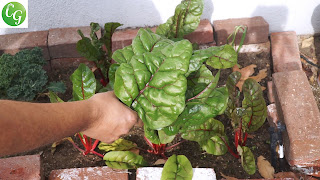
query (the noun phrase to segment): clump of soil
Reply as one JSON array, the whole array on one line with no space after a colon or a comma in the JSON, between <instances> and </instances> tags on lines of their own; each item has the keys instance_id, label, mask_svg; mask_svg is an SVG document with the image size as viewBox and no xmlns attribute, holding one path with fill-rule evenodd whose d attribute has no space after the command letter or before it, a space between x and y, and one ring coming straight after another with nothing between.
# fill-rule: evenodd
<instances>
[{"instance_id":1,"label":"clump of soil","mask_svg":"<svg viewBox=\"0 0 320 180\"><path fill-rule=\"evenodd\" d=\"M214 168L218 179L222 179L220 173L242 179L251 178L261 178L260 174L257 172L253 175L248 175L242 167L240 161L228 153L222 156L216 156L205 153L196 142L187 141L166 153L168 157L174 154L183 154L189 159L193 167L205 167ZM54 154L52 154L50 145L38 149L33 151L22 154L33 154L41 152L43 170L46 178L47 178L52 170L57 169L83 167L100 166L104 165L103 159L95 155L90 155L84 156L68 142L64 141L58 146ZM267 69L268 76L259 83L266 88L267 82L271 80L271 63L270 52L261 51L263 52L249 53L245 53L239 54L238 63L243 67L253 64L257 65L255 74L262 69ZM249 135L254 138L248 139L247 143L256 158L261 155L270 160L269 136L268 129L269 125L267 122L257 131ZM55 69L49 73L50 79L52 81L58 81L63 80L66 84L68 89L66 93L59 96L66 101L72 97L72 85L69 77L77 67L66 67L64 68ZM135 128L124 138L135 142L141 149L148 149L148 146L143 138L143 128ZM235 152L235 148L232 142L234 133L229 119L226 116L222 115L215 118L224 124L227 135L229 139L229 143ZM156 160L160 158L141 150L140 154L152 165ZM222 72L220 81L220 85L225 84L227 77L231 72L230 69ZM264 97L268 105L267 90L264 90ZM173 143L179 142L182 139L178 136ZM76 143L81 144L77 138L73 137ZM134 174L130 176L134 180Z\"/></svg>"}]
</instances>

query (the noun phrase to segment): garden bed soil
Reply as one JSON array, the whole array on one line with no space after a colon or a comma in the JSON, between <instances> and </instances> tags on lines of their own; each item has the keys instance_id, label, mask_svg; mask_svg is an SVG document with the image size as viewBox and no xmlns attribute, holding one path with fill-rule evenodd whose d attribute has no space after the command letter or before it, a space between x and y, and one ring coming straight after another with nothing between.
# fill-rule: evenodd
<instances>
[{"instance_id":1,"label":"garden bed soil","mask_svg":"<svg viewBox=\"0 0 320 180\"><path fill-rule=\"evenodd\" d=\"M248 175L241 166L240 160L235 158L229 153L222 156L216 156L205 153L196 142L187 141L166 153L168 157L174 154L183 154L189 159L193 167L203 167L214 168L217 175L217 179L221 179L221 173L225 174L225 175L243 179L250 178L262 178L258 172L252 175ZM45 177L47 178L52 170L57 169L102 166L103 166L105 162L101 158L95 155L90 155L84 156L67 141L63 141L56 149L54 154L51 153L51 146L49 145L45 146L33 151L22 154L30 154L41 153L42 161L42 165ZM255 74L262 69L267 69L268 76L259 83L266 88L268 83L266 82L271 81L271 71L272 67L270 54L269 52L261 51L262 52L246 53L239 54L238 63L243 67L253 64L256 64ZM269 126L267 120L262 127L251 135L247 142L247 146L251 149L256 159L260 154L270 161L269 135L268 130ZM72 97L72 86L69 77L77 67L62 67L49 72L50 80L58 81L62 80L66 83L68 91L62 95L60 93L61 98L66 101ZM142 149L149 149L143 138L143 129L135 127L125 138L134 142ZM230 144L233 137L233 131L230 122L226 116L222 115L215 118L223 122ZM158 157L140 150L140 154L152 165L159 157ZM231 69L222 71L220 82L221 84L225 84L227 77L231 72ZM269 104L267 97L267 89L263 92L266 103ZM135 179L134 170L129 179ZM178 136L173 143L177 143L181 140ZM76 143L80 144L79 140L74 137ZM235 148L232 144L231 146L235 151Z\"/></svg>"}]
</instances>

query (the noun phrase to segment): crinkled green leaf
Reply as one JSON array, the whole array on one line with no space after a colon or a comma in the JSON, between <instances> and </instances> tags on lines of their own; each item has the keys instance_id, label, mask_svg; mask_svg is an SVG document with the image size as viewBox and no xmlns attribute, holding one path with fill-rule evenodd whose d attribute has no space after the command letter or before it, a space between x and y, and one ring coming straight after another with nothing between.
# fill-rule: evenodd
<instances>
[{"instance_id":1,"label":"crinkled green leaf","mask_svg":"<svg viewBox=\"0 0 320 180\"><path fill-rule=\"evenodd\" d=\"M112 60L113 59L120 64L123 63L129 63L134 54L133 49L132 51L132 46L130 45L131 46L127 46L122 49L119 49L114 52L112 56Z\"/></svg>"},{"instance_id":2,"label":"crinkled green leaf","mask_svg":"<svg viewBox=\"0 0 320 180\"><path fill-rule=\"evenodd\" d=\"M73 84L73 99L76 100L83 100L88 99L95 94L96 88L96 80L94 75L90 68L86 66L87 65L81 63L71 76L70 78Z\"/></svg>"},{"instance_id":3,"label":"crinkled green leaf","mask_svg":"<svg viewBox=\"0 0 320 180\"><path fill-rule=\"evenodd\" d=\"M124 25L116 22L109 22L111 23L106 23L104 26L104 33L102 38L101 39L104 44L106 47L109 59L110 57L111 59L112 53L112 36L115 31L118 27Z\"/></svg>"},{"instance_id":4,"label":"crinkled green leaf","mask_svg":"<svg viewBox=\"0 0 320 180\"><path fill-rule=\"evenodd\" d=\"M228 138L225 136L219 135L215 135L210 138L203 141L200 141L199 144L202 148L204 150L208 153L210 154L217 155L224 155L227 151L227 147L224 141L221 137L222 137L226 139Z\"/></svg>"},{"instance_id":5,"label":"crinkled green leaf","mask_svg":"<svg viewBox=\"0 0 320 180\"><path fill-rule=\"evenodd\" d=\"M249 148L245 146L241 147L239 145L237 150L238 152L241 157L241 163L244 169L247 173L251 175L255 173L256 171L256 166L255 159L253 154Z\"/></svg>"},{"instance_id":6,"label":"crinkled green leaf","mask_svg":"<svg viewBox=\"0 0 320 180\"><path fill-rule=\"evenodd\" d=\"M249 132L251 132L255 131L261 127L265 121L265 120L267 116L267 109L266 105L261 88L261 86L254 80L249 78L245 81L243 85L243 89L244 99L242 103L242 106L245 110L243 117L243 122L245 125L242 126ZM250 123L251 120L251 125Z\"/></svg>"},{"instance_id":7,"label":"crinkled green leaf","mask_svg":"<svg viewBox=\"0 0 320 180\"><path fill-rule=\"evenodd\" d=\"M193 169L191 164L187 157L183 155L171 155L173 156L169 157L163 168L161 179L162 180L191 180L193 176Z\"/></svg>"},{"instance_id":8,"label":"crinkled green leaf","mask_svg":"<svg viewBox=\"0 0 320 180\"><path fill-rule=\"evenodd\" d=\"M51 91L49 91L49 98L51 103L65 102L60 98L58 96L58 95Z\"/></svg>"},{"instance_id":9,"label":"crinkled green leaf","mask_svg":"<svg viewBox=\"0 0 320 180\"><path fill-rule=\"evenodd\" d=\"M207 64L216 69L224 69L232 67L237 63L237 54L233 48L228 45L223 45L225 46L214 46L206 49L198 50L194 51L194 53L191 58L190 61L188 72L187 71L186 76L188 76L192 73L197 72L203 64L203 63L207 62ZM222 58L219 60L220 55ZM226 59L221 59L223 58L228 58Z\"/></svg>"},{"instance_id":10,"label":"crinkled green leaf","mask_svg":"<svg viewBox=\"0 0 320 180\"><path fill-rule=\"evenodd\" d=\"M115 73L118 68L120 65L118 64L112 64L109 69L108 74L109 79L109 83L108 86L109 84L112 89L113 89L114 85L115 77Z\"/></svg>"},{"instance_id":11,"label":"crinkled green leaf","mask_svg":"<svg viewBox=\"0 0 320 180\"><path fill-rule=\"evenodd\" d=\"M101 29L99 24L97 23L91 22L90 25L91 30L90 35L91 38L93 42L93 44L99 43L98 40L99 42L98 36L97 38L96 32L100 30Z\"/></svg>"},{"instance_id":12,"label":"crinkled green leaf","mask_svg":"<svg viewBox=\"0 0 320 180\"><path fill-rule=\"evenodd\" d=\"M241 73L236 71L232 73L231 73L228 78L227 81L226 86L228 90L228 94L229 98L226 111L225 110L226 115L233 121L231 123L234 128L238 127L240 122L241 117L239 115L238 111L240 111L240 109L238 109L239 104L239 100L240 92L236 85L239 81L241 77Z\"/></svg>"},{"instance_id":13,"label":"crinkled green leaf","mask_svg":"<svg viewBox=\"0 0 320 180\"><path fill-rule=\"evenodd\" d=\"M184 127L180 132L181 132L181 137L187 140L196 141L198 142L206 140L213 136L217 134L224 135L224 126L220 121L213 119L215 118L210 118L204 123L200 125L188 126Z\"/></svg>"},{"instance_id":14,"label":"crinkled green leaf","mask_svg":"<svg viewBox=\"0 0 320 180\"><path fill-rule=\"evenodd\" d=\"M170 125L165 127L162 129L166 134L170 136L178 134L180 129L180 125L179 124L175 124L175 121L174 123Z\"/></svg>"},{"instance_id":15,"label":"crinkled green leaf","mask_svg":"<svg viewBox=\"0 0 320 180\"><path fill-rule=\"evenodd\" d=\"M115 169L135 169L141 167L147 166L148 164L143 158L143 157L132 152L128 151L113 151L106 153L103 158L103 159L108 167Z\"/></svg>"},{"instance_id":16,"label":"crinkled green leaf","mask_svg":"<svg viewBox=\"0 0 320 180\"><path fill-rule=\"evenodd\" d=\"M133 39L132 44L132 48L135 55L141 55L147 52L151 52L157 43L158 42L162 39L161 36L158 35L153 33L151 30L147 29L143 29L141 28L138 32L136 37Z\"/></svg>"},{"instance_id":17,"label":"crinkled green leaf","mask_svg":"<svg viewBox=\"0 0 320 180\"><path fill-rule=\"evenodd\" d=\"M158 133L158 132L159 131L148 128L145 124L144 127L144 131L145 137L149 140L154 144L160 144L160 139Z\"/></svg>"},{"instance_id":18,"label":"crinkled green leaf","mask_svg":"<svg viewBox=\"0 0 320 180\"><path fill-rule=\"evenodd\" d=\"M193 86L200 83L208 84L213 81L214 76L213 76L211 71L203 64L199 70L199 71L193 73L189 75L187 79L188 79L188 86L190 85L194 85Z\"/></svg>"},{"instance_id":19,"label":"crinkled green leaf","mask_svg":"<svg viewBox=\"0 0 320 180\"><path fill-rule=\"evenodd\" d=\"M165 127L173 123L181 113L183 111L185 104L185 94L187 86L187 81L185 75L189 65L189 60L192 53L192 46L190 42L186 40L173 43L166 46L156 47L159 48L156 52L146 52L152 49L152 43L158 43L152 39L155 35L146 35L146 37L142 36L140 38L140 42L133 43L133 48L139 55L134 55L129 63L122 63L116 72L115 82L114 87L116 96L128 106L132 106L139 116L148 127L155 130ZM149 43L147 38L151 38ZM143 46L141 47L134 47L136 46Z\"/></svg>"},{"instance_id":20,"label":"crinkled green leaf","mask_svg":"<svg viewBox=\"0 0 320 180\"><path fill-rule=\"evenodd\" d=\"M167 144L173 141L175 137L175 135L170 136L166 134L163 130L158 130L158 134L159 138L161 144Z\"/></svg>"},{"instance_id":21,"label":"crinkled green leaf","mask_svg":"<svg viewBox=\"0 0 320 180\"><path fill-rule=\"evenodd\" d=\"M65 84L61 81L57 82L50 82L47 88L48 90L53 92L60 93L65 93L66 89L66 88Z\"/></svg>"},{"instance_id":22,"label":"crinkled green leaf","mask_svg":"<svg viewBox=\"0 0 320 180\"><path fill-rule=\"evenodd\" d=\"M174 124L180 124L184 126L200 125L210 118L212 118L225 112L226 104L228 99L226 87L216 88L214 88L216 85L218 81L219 77L219 72L218 72L213 81L206 86L201 92L192 98L188 99L188 101L184 110L179 117L176 123Z\"/></svg>"},{"instance_id":23,"label":"crinkled green leaf","mask_svg":"<svg viewBox=\"0 0 320 180\"><path fill-rule=\"evenodd\" d=\"M216 69L225 69L230 68L237 64L237 54L233 47L229 45L223 45L225 46L221 46L222 50L215 54L212 54L206 63L210 66Z\"/></svg>"},{"instance_id":24,"label":"crinkled green leaf","mask_svg":"<svg viewBox=\"0 0 320 180\"><path fill-rule=\"evenodd\" d=\"M174 16L170 17L167 21L166 23L159 25L159 26L156 31L157 34L162 35L170 39L177 38L182 38L186 35L194 31L198 26L200 22L200 18L203 10L203 0L184 0L176 7Z\"/></svg>"},{"instance_id":25,"label":"crinkled green leaf","mask_svg":"<svg viewBox=\"0 0 320 180\"><path fill-rule=\"evenodd\" d=\"M110 151L126 151L136 147L136 146L133 142L120 138L118 139L112 143L110 144L105 143L101 142L100 143L98 146L99 149L103 151L109 152Z\"/></svg>"},{"instance_id":26,"label":"crinkled green leaf","mask_svg":"<svg viewBox=\"0 0 320 180\"><path fill-rule=\"evenodd\" d=\"M90 61L98 61L104 58L104 53L101 48L102 44L97 42L94 40L91 41L91 39L87 37L86 38L80 30L78 30L79 35L83 38L77 42L76 47L76 48L80 55L84 57Z\"/></svg>"}]
</instances>

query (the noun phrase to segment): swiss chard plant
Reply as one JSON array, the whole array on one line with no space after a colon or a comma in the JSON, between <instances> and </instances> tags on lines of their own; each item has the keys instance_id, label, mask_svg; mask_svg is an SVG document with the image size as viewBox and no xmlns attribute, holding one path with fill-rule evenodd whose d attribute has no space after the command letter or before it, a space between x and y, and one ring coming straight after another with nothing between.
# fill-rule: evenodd
<instances>
[{"instance_id":1,"label":"swiss chard plant","mask_svg":"<svg viewBox=\"0 0 320 180\"><path fill-rule=\"evenodd\" d=\"M77 48L78 52L88 60L94 62L95 67L98 72L100 76L98 81L95 76L91 69L84 64L80 64L79 66L71 76L70 78L73 84L73 97L70 101L75 101L84 100L89 98L98 92L104 92L108 90L112 89L113 84L109 83L109 78L114 79L113 75L115 70L114 65L111 65L112 47L112 36L117 27L122 25L119 23L106 23L104 27L104 33L100 39L97 33L100 29L99 23L91 23L90 26L91 28L90 37L85 37L81 30L77 30L82 39L77 42ZM95 151L95 149L99 143L99 140L94 140L80 132L76 134L85 148L84 150L80 148L75 144L71 138L67 138L73 145L75 147L85 155L89 153L95 154L103 158L103 155ZM62 100L54 93L50 91L49 95L51 102L61 102ZM61 85L55 83L51 88L55 89ZM109 74L113 74L110 77Z\"/></svg>"},{"instance_id":2,"label":"swiss chard plant","mask_svg":"<svg viewBox=\"0 0 320 180\"><path fill-rule=\"evenodd\" d=\"M257 130L264 124L267 114L267 110L266 105L260 85L254 80L249 78L244 83L242 87L243 96L242 107L240 103L240 92L236 85L240 81L241 73L237 72L233 72L228 78L226 86L227 86L229 95L228 106L226 111L226 115L231 119L231 123L233 127L234 131L234 143L238 153L234 153L235 158L241 156L241 162L243 167L248 174L254 174L256 170L255 159L250 149L245 146L247 140L248 134Z\"/></svg>"},{"instance_id":3,"label":"swiss chard plant","mask_svg":"<svg viewBox=\"0 0 320 180\"><path fill-rule=\"evenodd\" d=\"M222 155L229 151L236 157L241 157L244 168L249 174L253 172L254 158L249 148L245 147L247 133L256 130L264 122L265 114L257 119L256 109L258 100L265 106L258 84L251 80L245 83L243 104L241 108L237 103L239 95L235 89L230 89L234 81L230 82L235 73L228 80L227 86L218 87L221 70L230 68L237 64L238 53L244 38L236 51L233 46L234 40L230 45L216 46L205 49L196 50L188 40L182 38L193 31L198 27L203 8L203 0L184 0L176 7L175 14L165 23L160 25L155 33L148 29L140 29L130 45L116 51L112 55L103 53L102 48L105 39L111 40L111 36L99 38L94 34L99 29L95 24L91 24L92 30L91 39L84 36L79 32L82 37L77 46L80 51L86 58L95 62L100 70L101 77L100 81L104 87L107 82L120 101L137 112L144 123L144 133L146 141L151 149L147 151L167 159L165 151L177 145L167 146L178 134L185 140L197 142L201 148L211 155ZM107 165L113 168L124 169L130 169L148 165L141 156L130 151L131 145L111 150L108 144L100 143L99 148L108 151L104 156ZM73 84L73 100L81 100L89 98L100 89L92 71L82 63L71 77ZM228 139L225 133L223 124L214 118L218 115L224 114L227 108L227 115L232 119L236 134L235 143L238 153L234 153L228 143ZM92 140L79 132L79 136L85 147L84 154L91 153L98 154L94 150L98 140L92 144ZM184 161L182 157L174 156L175 161ZM117 63L110 65L111 58ZM260 111L264 113L264 109L259 109Z\"/></svg>"}]
</instances>

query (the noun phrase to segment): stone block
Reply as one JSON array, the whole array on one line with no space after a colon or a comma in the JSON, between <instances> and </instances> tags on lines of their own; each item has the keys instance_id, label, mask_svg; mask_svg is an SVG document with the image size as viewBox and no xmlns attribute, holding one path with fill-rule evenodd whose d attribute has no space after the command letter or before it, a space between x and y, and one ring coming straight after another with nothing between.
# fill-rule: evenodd
<instances>
[{"instance_id":1,"label":"stone block","mask_svg":"<svg viewBox=\"0 0 320 180\"><path fill-rule=\"evenodd\" d=\"M160 180L161 178L163 168L157 167L146 167L142 168L138 168L137 170L137 174L136 179L139 180ZM193 175L192 180L216 180L216 175L214 169L210 168L193 168Z\"/></svg>"},{"instance_id":2,"label":"stone block","mask_svg":"<svg viewBox=\"0 0 320 180\"><path fill-rule=\"evenodd\" d=\"M114 170L106 166L102 166L104 167L93 167L81 168L65 169L53 170L50 174L48 179L51 180L83 180L87 179L94 180L128 180L128 171L124 170Z\"/></svg>"},{"instance_id":3,"label":"stone block","mask_svg":"<svg viewBox=\"0 0 320 180\"><path fill-rule=\"evenodd\" d=\"M273 92L275 96L275 100L279 117L279 119L283 119L287 130L284 134L285 157L291 166L303 166L307 164L310 166L316 166L320 164L320 124L320 114L307 78L304 72L299 70L294 71L280 72L273 74Z\"/></svg>"},{"instance_id":4,"label":"stone block","mask_svg":"<svg viewBox=\"0 0 320 180\"><path fill-rule=\"evenodd\" d=\"M302 70L302 67L300 59L300 53L298 45L296 33L293 31L289 31L291 32L283 32L271 33L271 48L273 63L273 68L274 72L280 72L298 70Z\"/></svg>"},{"instance_id":5,"label":"stone block","mask_svg":"<svg viewBox=\"0 0 320 180\"><path fill-rule=\"evenodd\" d=\"M0 179L7 180L22 180L20 179L40 180L41 178L41 170L40 155L28 155L24 156L20 156L1 159L0 160Z\"/></svg>"},{"instance_id":6,"label":"stone block","mask_svg":"<svg viewBox=\"0 0 320 180\"><path fill-rule=\"evenodd\" d=\"M203 44L212 43L214 42L214 38L213 29L211 24L210 21L205 19L206 20L201 20L199 25L197 29L193 32L183 37L189 40L190 42L199 44Z\"/></svg>"},{"instance_id":7,"label":"stone block","mask_svg":"<svg viewBox=\"0 0 320 180\"><path fill-rule=\"evenodd\" d=\"M26 49L31 49L35 47L39 47L43 49L43 55L44 59L49 60L50 58L47 44L48 44L47 38L48 36L48 31L39 31L35 32L30 32L24 33L12 34L0 35L0 55L4 53L8 53L13 55L21 50Z\"/></svg>"},{"instance_id":8,"label":"stone block","mask_svg":"<svg viewBox=\"0 0 320 180\"><path fill-rule=\"evenodd\" d=\"M247 34L245 39L244 44L253 44L264 43L268 41L269 31L269 25L262 16L257 16L257 17L247 18L225 19L227 20L217 20L213 22L214 30L214 35L216 42L218 46L226 44L228 36L234 32L235 27L240 25L247 26ZM242 33L238 33L235 40L236 44L239 44L241 39Z\"/></svg>"},{"instance_id":9,"label":"stone block","mask_svg":"<svg viewBox=\"0 0 320 180\"><path fill-rule=\"evenodd\" d=\"M81 37L77 32L78 29L80 29L86 37L90 37L90 33L91 31L90 26L84 26L86 27L81 27L61 28L51 29L49 30L48 41L48 46L51 58L54 59L56 58L83 57L77 52L76 47L77 42L81 39ZM97 31L96 33L99 38L101 37L101 30Z\"/></svg>"}]
</instances>

